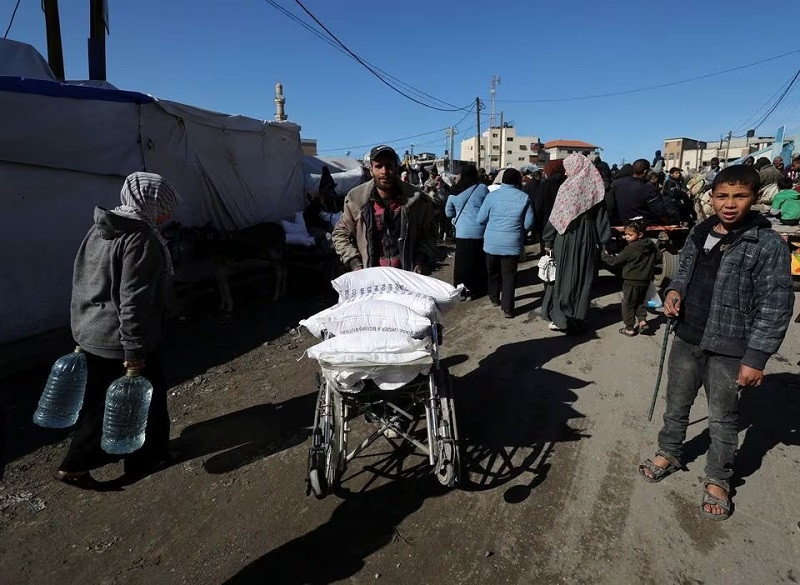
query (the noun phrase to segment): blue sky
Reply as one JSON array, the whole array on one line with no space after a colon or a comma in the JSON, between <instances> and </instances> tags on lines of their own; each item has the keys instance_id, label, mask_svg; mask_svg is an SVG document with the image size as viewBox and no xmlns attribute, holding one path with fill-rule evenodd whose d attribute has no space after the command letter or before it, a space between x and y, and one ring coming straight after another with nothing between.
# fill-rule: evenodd
<instances>
[{"instance_id":1,"label":"blue sky","mask_svg":"<svg viewBox=\"0 0 800 585\"><path fill-rule=\"evenodd\" d=\"M753 2L677 0L671 3L573 1L566 10L561 2L485 2L379 3L362 0L305 0L304 4L344 42L366 60L419 89L457 106L466 106L479 95L489 109L489 77L500 75L497 107L522 135L538 135L545 141L558 138L579 139L603 146L606 161L650 157L666 137L687 136L710 140L742 126L800 67L800 53L736 72L668 88L608 98L550 103L522 103L514 100L562 98L630 89L678 80L742 65L800 48L795 26L800 22L800 2L780 2L779 9L754 7ZM120 87L227 113L271 119L274 112L274 83L283 82L290 119L301 125L303 138L316 138L322 154L360 156L368 149L361 146L434 131L458 123L466 113L434 111L416 104L391 91L350 58L333 49L262 0L139 0L135 2L109 0L110 34L107 40L108 80ZM88 0L62 0L60 10L67 78L87 78ZM23 0L8 38L32 44L46 56L44 17L38 0ZM784 122L790 134L800 133L800 82L758 132L771 135ZM443 131L392 143L401 153L413 143L415 151L444 152ZM0 1L0 24L4 31L16 0ZM460 137L475 133L475 112L458 125ZM308 21L294 0L273 0Z\"/></svg>"}]
</instances>

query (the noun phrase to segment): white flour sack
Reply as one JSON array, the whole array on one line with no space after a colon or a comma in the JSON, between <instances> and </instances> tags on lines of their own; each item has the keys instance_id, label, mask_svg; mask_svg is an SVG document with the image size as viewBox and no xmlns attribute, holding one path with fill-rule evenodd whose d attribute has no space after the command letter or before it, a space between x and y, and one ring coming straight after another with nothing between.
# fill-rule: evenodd
<instances>
[{"instance_id":1,"label":"white flour sack","mask_svg":"<svg viewBox=\"0 0 800 585\"><path fill-rule=\"evenodd\" d=\"M458 303L463 285L456 287L435 278L391 267L373 267L347 273L332 281L332 286L339 294L339 300L344 301L358 296L367 295L378 292L386 292L409 291L419 293L433 298L439 310L443 313L452 308Z\"/></svg>"},{"instance_id":2,"label":"white flour sack","mask_svg":"<svg viewBox=\"0 0 800 585\"><path fill-rule=\"evenodd\" d=\"M427 318L418 314L406 305L386 300L376 300L369 295L365 298L358 297L352 302L341 303L314 315L299 322L303 326L320 339L323 331L336 336L362 332L400 332L415 338L423 338L430 335L431 321Z\"/></svg>"},{"instance_id":3,"label":"white flour sack","mask_svg":"<svg viewBox=\"0 0 800 585\"><path fill-rule=\"evenodd\" d=\"M428 363L433 361L428 346L430 339L415 339L404 333L392 332L386 333L372 332L346 334L330 338L308 349L306 354L326 366L351 366L347 369L356 369L360 366L378 366L409 365L415 363Z\"/></svg>"}]
</instances>

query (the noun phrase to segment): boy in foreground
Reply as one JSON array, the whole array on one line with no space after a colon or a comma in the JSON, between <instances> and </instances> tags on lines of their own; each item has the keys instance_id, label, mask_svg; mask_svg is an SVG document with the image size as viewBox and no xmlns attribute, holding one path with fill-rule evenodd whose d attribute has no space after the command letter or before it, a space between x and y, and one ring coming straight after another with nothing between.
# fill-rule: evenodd
<instances>
[{"instance_id":1,"label":"boy in foreground","mask_svg":"<svg viewBox=\"0 0 800 585\"><path fill-rule=\"evenodd\" d=\"M711 201L716 214L694 227L681 253L678 275L667 290L664 311L668 317L678 318L669 361L664 424L658 436L659 452L639 466L639 472L647 482L656 483L682 467L683 446L691 407L702 384L708 400L708 417L711 442L707 456L701 512L712 519L725 520L731 513L730 482L738 439L738 393L740 387L761 385L767 360L779 349L790 322L794 298L791 279L789 250L764 217L750 209L760 188L759 174L749 166L735 165L720 171L713 180Z\"/></svg>"}]
</instances>

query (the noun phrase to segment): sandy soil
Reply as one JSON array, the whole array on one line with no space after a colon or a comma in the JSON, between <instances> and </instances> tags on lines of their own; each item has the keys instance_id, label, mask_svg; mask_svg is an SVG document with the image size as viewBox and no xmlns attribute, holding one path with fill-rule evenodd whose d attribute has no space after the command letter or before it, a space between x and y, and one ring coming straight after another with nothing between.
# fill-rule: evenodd
<instances>
[{"instance_id":1,"label":"sandy soil","mask_svg":"<svg viewBox=\"0 0 800 585\"><path fill-rule=\"evenodd\" d=\"M174 446L184 454L181 463L129 486L115 484L121 465L108 466L97 473L109 491L88 493L50 480L66 446L66 434L33 427L30 418L53 355L45 355L41 366L0 381L0 436L4 440L0 490L0 583L409 583L796 583L800 577L800 498L798 494L800 395L798 324L794 324L761 389L744 390L734 515L724 523L705 520L698 512L707 440L704 399L697 399L690 428L689 469L653 486L637 478L636 463L652 454L663 408L660 397L652 424L647 419L664 325L651 336L628 338L619 335L619 282L606 272L599 279L589 334L574 337L552 332L534 315L543 291L532 260L521 266L517 318L508 321L485 299L463 303L445 318L444 355L453 375L465 468L462 484L452 491L438 486L421 456L393 452L384 441L350 464L341 492L319 501L306 494L306 458L315 397L315 363L300 356L316 340L295 328L298 320L335 300L320 287L296 284L287 299L270 304L263 281L250 281L235 290L239 311L229 320L211 314L214 299L209 294L187 310L187 319L170 324L167 358ZM448 260L439 275L448 278Z\"/></svg>"}]
</instances>

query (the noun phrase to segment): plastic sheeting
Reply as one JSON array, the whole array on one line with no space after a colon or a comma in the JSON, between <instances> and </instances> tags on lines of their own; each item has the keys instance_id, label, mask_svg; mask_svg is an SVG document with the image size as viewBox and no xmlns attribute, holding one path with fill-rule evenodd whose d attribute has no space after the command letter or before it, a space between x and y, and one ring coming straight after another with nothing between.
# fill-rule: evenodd
<instances>
[{"instance_id":1,"label":"plastic sheeting","mask_svg":"<svg viewBox=\"0 0 800 585\"><path fill-rule=\"evenodd\" d=\"M90 226L94 206L116 206L124 177L139 169L161 174L177 187L184 201L173 216L187 227L210 223L221 229L241 229L261 222L282 220L303 209L304 171L299 126L216 113L136 93L0 75L0 238L0 262L4 269L0 285L0 344L68 324L72 263L78 246Z\"/></svg>"},{"instance_id":2,"label":"plastic sheeting","mask_svg":"<svg viewBox=\"0 0 800 585\"><path fill-rule=\"evenodd\" d=\"M364 168L358 159L346 158L334 158L320 157L305 155L303 163L305 173L304 182L305 191L311 193L318 191L323 166L328 166L336 186L336 191L344 197L350 190L364 182Z\"/></svg>"},{"instance_id":3,"label":"plastic sheeting","mask_svg":"<svg viewBox=\"0 0 800 585\"><path fill-rule=\"evenodd\" d=\"M24 43L0 38L0 76L14 76L32 79L55 80L55 76L45 60L33 46Z\"/></svg>"}]
</instances>

